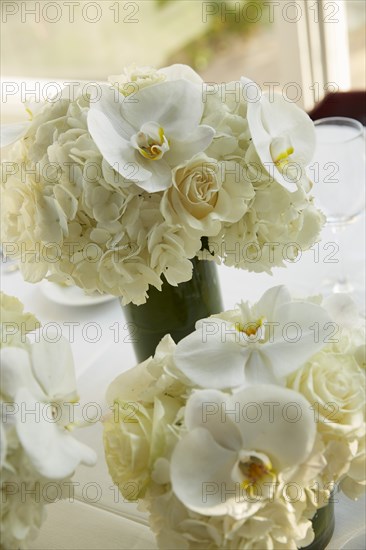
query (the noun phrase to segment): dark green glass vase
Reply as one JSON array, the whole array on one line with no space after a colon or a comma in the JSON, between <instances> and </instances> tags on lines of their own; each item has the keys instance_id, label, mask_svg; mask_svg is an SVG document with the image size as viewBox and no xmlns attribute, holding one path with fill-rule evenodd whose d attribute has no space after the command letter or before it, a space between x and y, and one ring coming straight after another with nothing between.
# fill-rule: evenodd
<instances>
[{"instance_id":1,"label":"dark green glass vase","mask_svg":"<svg viewBox=\"0 0 366 550\"><path fill-rule=\"evenodd\" d=\"M312 521L315 537L314 541L310 545L300 550L325 550L331 539L335 528L334 505L333 496L332 494L327 505L319 509L313 518Z\"/></svg>"},{"instance_id":2,"label":"dark green glass vase","mask_svg":"<svg viewBox=\"0 0 366 550\"><path fill-rule=\"evenodd\" d=\"M156 346L166 334L170 334L176 343L189 334L194 330L196 321L222 311L223 307L216 266L214 262L194 258L192 261L193 265L193 275L191 280L174 287L164 281L161 292L151 286L148 293L149 297L145 304L138 306L131 304L123 307L126 320L131 324L131 335L137 359L140 363L155 353Z\"/></svg>"}]
</instances>

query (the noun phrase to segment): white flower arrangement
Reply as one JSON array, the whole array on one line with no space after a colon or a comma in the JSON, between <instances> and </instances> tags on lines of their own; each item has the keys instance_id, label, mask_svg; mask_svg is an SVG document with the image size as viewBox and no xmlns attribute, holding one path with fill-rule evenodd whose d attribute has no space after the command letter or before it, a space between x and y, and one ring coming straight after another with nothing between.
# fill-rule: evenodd
<instances>
[{"instance_id":1,"label":"white flower arrangement","mask_svg":"<svg viewBox=\"0 0 366 550\"><path fill-rule=\"evenodd\" d=\"M357 498L365 489L365 331L356 309L348 298L340 295L326 300L316 297L294 301L285 287L273 287L253 306L242 302L237 308L198 322L196 330L176 345L168 334L161 341L154 356L118 377L109 387L107 396L112 412L104 419L104 442L106 459L112 479L127 500L140 500L141 509L149 512L151 525L161 549L294 549L308 546L315 539L311 520L318 509L326 505L337 484L350 498Z\"/></svg>"},{"instance_id":2,"label":"white flower arrangement","mask_svg":"<svg viewBox=\"0 0 366 550\"><path fill-rule=\"evenodd\" d=\"M40 335L33 343L27 335L41 325L33 315L24 313L22 304L17 299L1 293L2 333L0 354L1 358L1 470L1 548L25 548L30 540L36 537L45 517L45 505L62 498L70 498L70 484L73 473L79 464L94 465L96 460L95 452L72 436L70 432L77 427L77 422L70 420L70 407L77 402L76 381L69 343L63 338L56 342L47 341Z\"/></svg>"},{"instance_id":3,"label":"white flower arrangement","mask_svg":"<svg viewBox=\"0 0 366 550\"><path fill-rule=\"evenodd\" d=\"M15 142L4 157L2 185L2 218L4 254L21 259L20 268L25 279L34 283L46 277L53 281L74 284L89 292L98 291L122 297L123 303L144 304L150 284L160 290L164 279L173 286L192 278L192 258L207 259L249 270L271 272L272 267L285 265L284 260L293 259L317 240L324 218L314 205L310 195L311 185L305 171L314 151L315 139L313 125L309 117L295 105L276 95L272 98L261 92L256 84L244 78L213 89L186 65L175 65L159 70L133 67L110 79L110 85L99 86L100 97L94 98L69 85L57 99L31 109L32 121L20 127L4 129L5 143Z\"/></svg>"}]
</instances>

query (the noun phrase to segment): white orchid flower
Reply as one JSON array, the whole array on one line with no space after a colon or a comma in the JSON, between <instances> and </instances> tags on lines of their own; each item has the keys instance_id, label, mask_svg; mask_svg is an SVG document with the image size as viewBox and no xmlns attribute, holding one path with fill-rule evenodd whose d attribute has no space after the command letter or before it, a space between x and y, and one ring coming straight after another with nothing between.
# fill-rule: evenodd
<instances>
[{"instance_id":1,"label":"white orchid flower","mask_svg":"<svg viewBox=\"0 0 366 550\"><path fill-rule=\"evenodd\" d=\"M6 347L1 350L1 364L2 394L13 401L18 408L15 420L16 430L20 441L32 464L40 474L48 478L61 479L70 476L79 464L94 465L96 458L94 451L71 436L69 432L73 427L73 422L66 422L65 416L70 414L69 409L66 405L75 402L77 398L76 383L72 356L69 344L66 339L61 339L57 342L49 342L42 337L39 342L35 342L26 349L15 347Z\"/></svg>"},{"instance_id":2,"label":"white orchid flower","mask_svg":"<svg viewBox=\"0 0 366 550\"><path fill-rule=\"evenodd\" d=\"M171 457L171 479L173 492L189 510L205 515L229 515L238 519L243 519L255 513L269 499L274 497L274 489L295 476L297 483L301 483L300 467L307 459L313 449L316 435L316 425L308 401L300 394L292 390L269 385L260 385L244 389L233 395L228 395L215 390L203 390L194 392L187 402L185 412L185 422L188 432L177 444Z\"/></svg>"},{"instance_id":3,"label":"white orchid flower","mask_svg":"<svg viewBox=\"0 0 366 550\"><path fill-rule=\"evenodd\" d=\"M272 98L269 93L259 93L256 99L248 101L247 119L254 146L265 168L278 182L291 192L296 191L298 187L297 182L305 173L305 168L312 160L315 150L316 139L314 125L309 116L301 109L287 100L281 94L275 93ZM248 79L242 77L241 81L244 86L248 84Z\"/></svg>"},{"instance_id":4,"label":"white orchid flower","mask_svg":"<svg viewBox=\"0 0 366 550\"><path fill-rule=\"evenodd\" d=\"M283 285L269 289L253 307L243 302L239 305L239 309L198 321L196 325L196 330L178 343L175 353L175 361L177 368L195 384L201 387L220 389L231 388L260 383L268 383L283 384L285 377L298 368L309 358L324 346L324 342L331 319L325 309L313 303L301 301L292 301L288 290Z\"/></svg>"},{"instance_id":5,"label":"white orchid flower","mask_svg":"<svg viewBox=\"0 0 366 550\"><path fill-rule=\"evenodd\" d=\"M185 79L174 81L167 81L147 87L126 98L107 87L103 87L100 101L91 104L88 116L88 128L92 137L106 161L126 179L134 181L139 187L148 192L155 192L167 189L172 183L172 168L191 158L196 154L206 149L211 142L215 132L211 127L200 124L204 108L201 87Z\"/></svg>"}]
</instances>

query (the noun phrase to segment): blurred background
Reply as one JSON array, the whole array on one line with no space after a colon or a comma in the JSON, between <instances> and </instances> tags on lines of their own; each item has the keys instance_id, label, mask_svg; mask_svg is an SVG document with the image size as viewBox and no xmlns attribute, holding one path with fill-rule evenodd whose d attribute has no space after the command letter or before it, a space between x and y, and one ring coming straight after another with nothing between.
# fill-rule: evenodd
<instances>
[{"instance_id":1,"label":"blurred background","mask_svg":"<svg viewBox=\"0 0 366 550\"><path fill-rule=\"evenodd\" d=\"M366 1L362 0L278 0L204 1L200 0L68 1L3 1L1 3L1 30L2 122L10 122L24 117L24 111L19 106L22 94L29 101L36 82L88 80L106 80L107 76L120 73L123 67L132 63L160 67L176 62L187 63L195 68L206 81L219 83L236 79L243 75L255 80L266 91L270 87L287 94L289 98L309 110L329 91L365 88Z\"/></svg>"}]
</instances>

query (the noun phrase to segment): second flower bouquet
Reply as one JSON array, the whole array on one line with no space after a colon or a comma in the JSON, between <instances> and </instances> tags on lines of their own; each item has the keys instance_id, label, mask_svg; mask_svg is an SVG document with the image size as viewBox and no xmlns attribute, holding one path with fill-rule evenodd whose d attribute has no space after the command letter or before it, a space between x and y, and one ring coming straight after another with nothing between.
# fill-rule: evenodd
<instances>
[{"instance_id":1,"label":"second flower bouquet","mask_svg":"<svg viewBox=\"0 0 366 550\"><path fill-rule=\"evenodd\" d=\"M104 440L106 459L112 479L127 500L138 500L142 510L147 511L160 549L210 549L293 550L306 547L321 550L329 543L334 526L330 499L337 486L353 499L365 490L365 361L364 328L351 301L342 295L323 300L317 296L304 300L293 300L285 286L269 289L254 306L241 301L237 309L224 312L198 322L195 331L176 345L168 334L160 343L154 356L118 377L109 387L108 398L112 411L104 420Z\"/></svg>"}]
</instances>

